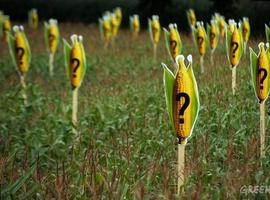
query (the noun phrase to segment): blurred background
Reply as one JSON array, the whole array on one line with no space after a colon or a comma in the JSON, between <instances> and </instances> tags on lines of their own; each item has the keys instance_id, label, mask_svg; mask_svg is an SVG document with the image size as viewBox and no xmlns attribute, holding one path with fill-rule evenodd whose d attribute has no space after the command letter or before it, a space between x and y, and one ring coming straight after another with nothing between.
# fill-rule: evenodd
<instances>
[{"instance_id":1,"label":"blurred background","mask_svg":"<svg viewBox=\"0 0 270 200\"><path fill-rule=\"evenodd\" d=\"M264 23L269 24L270 10L270 1L242 0L229 0L225 1L217 0L163 0L158 1L154 0L0 0L0 10L2 10L11 17L11 20L20 21L27 21L27 12L32 8L36 8L38 11L40 19L43 20L51 18L55 18L62 22L80 22L88 24L91 23L97 23L100 16L107 10L111 10L117 6L121 6L124 15L123 22L123 27L128 25L128 16L135 13L140 15L142 24L146 28L147 17L149 17L153 14L159 14L161 23L164 26L172 22L176 22L178 24L181 31L189 31L189 28L186 16L186 10L190 8L194 8L198 20L209 21L213 12L218 12L226 17L226 20L233 18L237 20L245 16L249 16L253 34L264 34Z\"/></svg>"}]
</instances>

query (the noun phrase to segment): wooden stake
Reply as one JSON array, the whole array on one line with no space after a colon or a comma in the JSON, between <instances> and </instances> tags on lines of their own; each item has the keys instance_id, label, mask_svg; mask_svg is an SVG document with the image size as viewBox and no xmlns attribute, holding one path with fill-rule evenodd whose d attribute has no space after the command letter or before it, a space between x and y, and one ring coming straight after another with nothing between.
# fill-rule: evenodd
<instances>
[{"instance_id":1,"label":"wooden stake","mask_svg":"<svg viewBox=\"0 0 270 200\"><path fill-rule=\"evenodd\" d=\"M204 73L204 57L202 56L200 56L200 61L201 73Z\"/></svg>"},{"instance_id":2,"label":"wooden stake","mask_svg":"<svg viewBox=\"0 0 270 200\"><path fill-rule=\"evenodd\" d=\"M215 51L211 50L210 58L211 66L214 66L214 60L213 56L214 52Z\"/></svg>"},{"instance_id":3,"label":"wooden stake","mask_svg":"<svg viewBox=\"0 0 270 200\"><path fill-rule=\"evenodd\" d=\"M262 159L265 155L265 103L263 102L259 104L260 106L260 155Z\"/></svg>"},{"instance_id":4,"label":"wooden stake","mask_svg":"<svg viewBox=\"0 0 270 200\"><path fill-rule=\"evenodd\" d=\"M49 73L52 78L53 74L53 67L54 69L53 63L54 59L54 55L55 54L51 53L49 55Z\"/></svg>"},{"instance_id":5,"label":"wooden stake","mask_svg":"<svg viewBox=\"0 0 270 200\"><path fill-rule=\"evenodd\" d=\"M153 46L153 56L154 60L156 60L157 54L157 44L154 43Z\"/></svg>"},{"instance_id":6,"label":"wooden stake","mask_svg":"<svg viewBox=\"0 0 270 200\"><path fill-rule=\"evenodd\" d=\"M20 74L19 77L20 75L20 80L22 87L22 88L21 92L24 103L24 104L26 107L28 103L27 102L26 86L25 78L25 74Z\"/></svg>"},{"instance_id":7,"label":"wooden stake","mask_svg":"<svg viewBox=\"0 0 270 200\"><path fill-rule=\"evenodd\" d=\"M72 122L73 126L72 131L77 137L78 132L77 129L77 120L78 104L78 87L77 87L73 89L72 94Z\"/></svg>"},{"instance_id":8,"label":"wooden stake","mask_svg":"<svg viewBox=\"0 0 270 200\"><path fill-rule=\"evenodd\" d=\"M185 145L183 144L178 144L178 165L177 169L178 177L178 185L177 194L178 196L182 194L183 194L184 188L183 190L184 182L184 176L185 160Z\"/></svg>"},{"instance_id":9,"label":"wooden stake","mask_svg":"<svg viewBox=\"0 0 270 200\"><path fill-rule=\"evenodd\" d=\"M244 55L246 55L246 50L247 42L244 42L243 45L244 51Z\"/></svg>"},{"instance_id":10,"label":"wooden stake","mask_svg":"<svg viewBox=\"0 0 270 200\"><path fill-rule=\"evenodd\" d=\"M236 66L235 66L233 67L232 68L232 91L233 95L235 95L236 85Z\"/></svg>"}]
</instances>

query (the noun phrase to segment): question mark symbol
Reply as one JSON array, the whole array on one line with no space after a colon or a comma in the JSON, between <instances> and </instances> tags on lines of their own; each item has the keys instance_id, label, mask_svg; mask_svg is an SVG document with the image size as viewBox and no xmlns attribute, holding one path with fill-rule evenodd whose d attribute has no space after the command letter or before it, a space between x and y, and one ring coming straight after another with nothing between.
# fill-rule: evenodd
<instances>
[{"instance_id":1,"label":"question mark symbol","mask_svg":"<svg viewBox=\"0 0 270 200\"><path fill-rule=\"evenodd\" d=\"M80 65L80 60L76 58L72 58L71 63L71 64L76 66L73 67L72 74L75 79L76 75L76 72Z\"/></svg>"},{"instance_id":2,"label":"question mark symbol","mask_svg":"<svg viewBox=\"0 0 270 200\"><path fill-rule=\"evenodd\" d=\"M212 42L215 38L215 33L211 32L210 33L210 39Z\"/></svg>"},{"instance_id":3,"label":"question mark symbol","mask_svg":"<svg viewBox=\"0 0 270 200\"><path fill-rule=\"evenodd\" d=\"M243 30L244 36L248 31L246 27L244 27Z\"/></svg>"},{"instance_id":4,"label":"question mark symbol","mask_svg":"<svg viewBox=\"0 0 270 200\"><path fill-rule=\"evenodd\" d=\"M55 36L54 35L50 33L49 36L49 44L51 47L53 42L55 38Z\"/></svg>"},{"instance_id":5,"label":"question mark symbol","mask_svg":"<svg viewBox=\"0 0 270 200\"><path fill-rule=\"evenodd\" d=\"M181 92L177 94L176 97L176 101L180 101L181 97L185 99L184 104L182 106L179 111L179 116L183 116L185 111L190 103L190 98L188 94L184 92ZM185 118L181 117L179 119L179 124L184 124L184 119Z\"/></svg>"},{"instance_id":6,"label":"question mark symbol","mask_svg":"<svg viewBox=\"0 0 270 200\"><path fill-rule=\"evenodd\" d=\"M204 38L200 36L198 36L199 49L200 48L202 48L202 44L204 40Z\"/></svg>"},{"instance_id":7,"label":"question mark symbol","mask_svg":"<svg viewBox=\"0 0 270 200\"><path fill-rule=\"evenodd\" d=\"M258 70L258 74L260 78L260 82L259 80L260 85L260 89L263 89L263 83L267 76L267 70L264 68L259 68ZM262 73L263 72L262 78L260 74Z\"/></svg>"},{"instance_id":8,"label":"question mark symbol","mask_svg":"<svg viewBox=\"0 0 270 200\"><path fill-rule=\"evenodd\" d=\"M173 51L173 54L175 54L176 46L177 46L177 42L175 40L171 40L170 43L170 45Z\"/></svg>"},{"instance_id":9,"label":"question mark symbol","mask_svg":"<svg viewBox=\"0 0 270 200\"><path fill-rule=\"evenodd\" d=\"M237 42L232 42L231 44L233 51L232 50L233 56L232 54L233 58L235 57L235 53L239 46Z\"/></svg>"},{"instance_id":10,"label":"question mark symbol","mask_svg":"<svg viewBox=\"0 0 270 200\"><path fill-rule=\"evenodd\" d=\"M158 30L156 27L153 27L153 35L155 36Z\"/></svg>"},{"instance_id":11,"label":"question mark symbol","mask_svg":"<svg viewBox=\"0 0 270 200\"><path fill-rule=\"evenodd\" d=\"M22 65L23 63L22 59L25 52L23 48L21 47L17 47L16 50L16 52L18 56L19 60L19 64Z\"/></svg>"}]
</instances>

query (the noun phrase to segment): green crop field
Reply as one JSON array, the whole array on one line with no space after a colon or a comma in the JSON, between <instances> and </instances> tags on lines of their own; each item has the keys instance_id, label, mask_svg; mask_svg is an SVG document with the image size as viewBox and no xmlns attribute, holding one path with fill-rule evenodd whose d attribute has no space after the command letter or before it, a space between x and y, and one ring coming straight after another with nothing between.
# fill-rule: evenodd
<instances>
[{"instance_id":1,"label":"green crop field","mask_svg":"<svg viewBox=\"0 0 270 200\"><path fill-rule=\"evenodd\" d=\"M29 106L25 107L20 94L21 87L17 71L13 66L6 42L1 41L0 60L0 183L1 199L176 199L177 185L177 139L170 124L166 108L164 91L162 62L174 69L166 49L163 34L158 46L157 59L153 61L153 52L149 34L143 30L135 41L128 30L121 30L114 45L104 50L97 26L88 26L81 24L60 24L60 36L70 41L70 35L74 33L83 35L87 61L87 68L84 80L79 90L78 125L80 140L75 140L72 131L71 115L72 111L72 90L65 70L62 43L56 55L54 76L50 78L48 68L48 54L45 46L42 26L37 30L32 30L25 25L32 53L32 61L26 80ZM233 199L246 198L267 199L267 194L245 194L240 191L241 187L251 185L270 186L269 133L269 101L266 102L266 158L260 159L259 114L259 106L252 86L249 62L249 50L243 57L237 69L237 86L236 95L232 96L231 83L231 74L224 44L219 44L215 53L215 66L210 66L209 50L205 58L205 73L200 73L199 56L192 40L191 34L181 33L183 45L183 55L193 54L193 68L197 80L201 105L198 119L193 132L186 145L185 190L184 199ZM258 52L257 44L266 39L251 37L248 46L252 46Z\"/></svg>"}]
</instances>

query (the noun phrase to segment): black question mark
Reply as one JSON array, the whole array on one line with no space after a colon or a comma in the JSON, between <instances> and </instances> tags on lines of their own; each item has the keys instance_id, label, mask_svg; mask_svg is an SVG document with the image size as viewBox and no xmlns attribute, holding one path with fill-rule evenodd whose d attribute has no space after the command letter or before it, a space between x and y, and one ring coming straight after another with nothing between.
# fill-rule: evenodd
<instances>
[{"instance_id":1,"label":"black question mark","mask_svg":"<svg viewBox=\"0 0 270 200\"><path fill-rule=\"evenodd\" d=\"M231 44L233 51L232 50L233 54L233 59L235 57L235 53L239 46L240 45L236 42L232 42Z\"/></svg>"},{"instance_id":2,"label":"black question mark","mask_svg":"<svg viewBox=\"0 0 270 200\"><path fill-rule=\"evenodd\" d=\"M204 38L200 36L198 36L198 41L200 50L202 48L202 44L204 40Z\"/></svg>"},{"instance_id":3,"label":"black question mark","mask_svg":"<svg viewBox=\"0 0 270 200\"><path fill-rule=\"evenodd\" d=\"M49 46L52 46L52 44L55 38L55 35L54 35L50 33L49 34Z\"/></svg>"},{"instance_id":4,"label":"black question mark","mask_svg":"<svg viewBox=\"0 0 270 200\"><path fill-rule=\"evenodd\" d=\"M185 111L190 103L190 98L188 94L184 92L181 92L177 94L176 97L176 101L180 101L180 100L182 96L185 100L184 103L180 109L179 112L179 116L183 116ZM182 117L183 118L179 118L179 124L184 124L184 118Z\"/></svg>"},{"instance_id":5,"label":"black question mark","mask_svg":"<svg viewBox=\"0 0 270 200\"><path fill-rule=\"evenodd\" d=\"M76 75L76 72L80 65L80 60L76 58L72 58L71 60L71 64L76 66L73 68L72 74L75 79Z\"/></svg>"},{"instance_id":6,"label":"black question mark","mask_svg":"<svg viewBox=\"0 0 270 200\"><path fill-rule=\"evenodd\" d=\"M175 54L175 50L177 45L177 42L175 40L171 40L170 42L170 46L171 46L173 50L173 54Z\"/></svg>"},{"instance_id":7,"label":"black question mark","mask_svg":"<svg viewBox=\"0 0 270 200\"><path fill-rule=\"evenodd\" d=\"M153 36L155 36L158 31L159 30L155 27L153 27Z\"/></svg>"},{"instance_id":8,"label":"black question mark","mask_svg":"<svg viewBox=\"0 0 270 200\"><path fill-rule=\"evenodd\" d=\"M22 58L25 52L25 50L21 47L17 47L16 50L16 52L19 58L19 64L22 65L23 63Z\"/></svg>"},{"instance_id":9,"label":"black question mark","mask_svg":"<svg viewBox=\"0 0 270 200\"><path fill-rule=\"evenodd\" d=\"M215 38L215 33L214 32L210 32L210 39L213 43L213 41Z\"/></svg>"},{"instance_id":10,"label":"black question mark","mask_svg":"<svg viewBox=\"0 0 270 200\"><path fill-rule=\"evenodd\" d=\"M248 30L245 26L243 29L244 36L247 32L248 32Z\"/></svg>"},{"instance_id":11,"label":"black question mark","mask_svg":"<svg viewBox=\"0 0 270 200\"><path fill-rule=\"evenodd\" d=\"M260 84L260 89L263 89L263 83L267 76L267 70L264 68L259 68L258 71L258 75L260 78L260 75L263 71L263 76L261 77L259 82Z\"/></svg>"}]
</instances>

